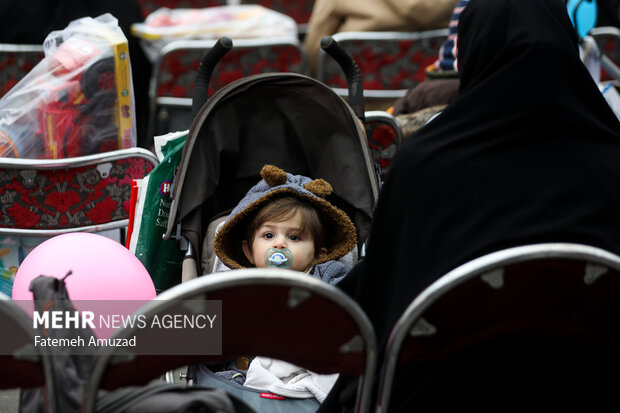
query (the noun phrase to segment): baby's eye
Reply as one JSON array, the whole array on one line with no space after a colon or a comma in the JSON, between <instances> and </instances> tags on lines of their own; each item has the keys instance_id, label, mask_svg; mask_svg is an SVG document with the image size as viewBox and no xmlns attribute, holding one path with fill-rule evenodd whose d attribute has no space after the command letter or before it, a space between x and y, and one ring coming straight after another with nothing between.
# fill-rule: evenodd
<instances>
[{"instance_id":1,"label":"baby's eye","mask_svg":"<svg viewBox=\"0 0 620 413\"><path fill-rule=\"evenodd\" d=\"M291 234L289 237L290 240L295 241L299 241L301 238L298 236L294 234Z\"/></svg>"},{"instance_id":2,"label":"baby's eye","mask_svg":"<svg viewBox=\"0 0 620 413\"><path fill-rule=\"evenodd\" d=\"M274 238L274 234L270 232L268 232L263 235L263 238L267 239L271 239Z\"/></svg>"}]
</instances>

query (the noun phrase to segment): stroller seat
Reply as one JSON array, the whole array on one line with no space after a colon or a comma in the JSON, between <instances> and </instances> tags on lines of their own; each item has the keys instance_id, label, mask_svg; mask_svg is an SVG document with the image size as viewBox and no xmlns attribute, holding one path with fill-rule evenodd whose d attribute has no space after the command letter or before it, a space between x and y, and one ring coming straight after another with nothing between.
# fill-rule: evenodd
<instances>
[{"instance_id":1,"label":"stroller seat","mask_svg":"<svg viewBox=\"0 0 620 413\"><path fill-rule=\"evenodd\" d=\"M355 226L359 249L364 244L368 234L379 191L379 181L367 142L363 124L363 104L353 104L361 98L361 82L357 87L357 98L350 99L351 106L327 86L307 76L293 73L270 73L251 76L234 81L218 91L206 101L209 78L214 66L225 52L226 45L220 42L220 47L214 47L204 59L195 84L193 109L195 116L189 131L171 193L171 207L165 239L173 237L187 246L181 279L186 282L200 274L210 273L216 263L212 245L217 226L255 184L261 180L260 171L265 164L274 165L294 175L303 175L313 179L322 178L331 184L334 192L325 199L349 215ZM332 314L324 314L326 320Z\"/></svg>"},{"instance_id":2,"label":"stroller seat","mask_svg":"<svg viewBox=\"0 0 620 413\"><path fill-rule=\"evenodd\" d=\"M194 110L196 114L190 129L173 185L171 208L165 240L173 236L186 239L189 245L188 258L201 264L203 240L208 233L207 228L214 218L232 209L260 179L259 171L266 164L272 164L292 174L325 179L334 188L327 200L348 214L356 227L359 248L364 242L368 234L379 190L378 179L363 127L363 108L352 107L321 82L304 75L292 73L269 73L251 76L237 80L219 90L207 101L208 80L201 86L198 78L195 87ZM210 73L213 69L208 55L215 54L220 59L215 46L204 60L200 72ZM204 104L195 103L200 90L204 90ZM206 272L194 264L196 274Z\"/></svg>"}]
</instances>

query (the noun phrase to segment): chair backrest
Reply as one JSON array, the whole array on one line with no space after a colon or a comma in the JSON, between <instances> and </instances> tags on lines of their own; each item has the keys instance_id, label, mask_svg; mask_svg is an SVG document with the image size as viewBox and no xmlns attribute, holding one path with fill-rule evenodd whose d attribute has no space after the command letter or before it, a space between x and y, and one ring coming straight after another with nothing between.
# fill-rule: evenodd
<instances>
[{"instance_id":1,"label":"chair backrest","mask_svg":"<svg viewBox=\"0 0 620 413\"><path fill-rule=\"evenodd\" d=\"M49 407L49 412L57 412L55 389L49 356L46 351L45 347L35 345L35 336L32 321L21 307L4 294L0 293L0 328L4 333L4 337L0 342L0 389L18 388L22 389L45 386L46 402Z\"/></svg>"},{"instance_id":2,"label":"chair backrest","mask_svg":"<svg viewBox=\"0 0 620 413\"><path fill-rule=\"evenodd\" d=\"M40 45L1 44L0 44L0 97L2 97L39 63L44 57L43 47Z\"/></svg>"},{"instance_id":3,"label":"chair backrest","mask_svg":"<svg viewBox=\"0 0 620 413\"><path fill-rule=\"evenodd\" d=\"M2 213L0 220L0 235L19 236L52 236L68 232L87 231L101 231L126 227L128 223L129 203L132 180L142 178L151 171L158 162L154 154L144 149L135 147L80 157L48 160L13 158L0 158L0 187L3 194Z\"/></svg>"},{"instance_id":4,"label":"chair backrest","mask_svg":"<svg viewBox=\"0 0 620 413\"><path fill-rule=\"evenodd\" d=\"M140 148L130 148L81 157L49 160L13 158L0 158L0 191L2 198L0 221L0 249L3 267L0 282L0 291L11 296L12 280L19 266L30 250L47 238L69 232L99 232L114 230L109 235L123 243L129 219L129 205L133 179L144 178L159 161L151 152Z\"/></svg>"},{"instance_id":5,"label":"chair backrest","mask_svg":"<svg viewBox=\"0 0 620 413\"><path fill-rule=\"evenodd\" d=\"M337 33L332 36L346 51L350 53L358 65L362 73L364 94L364 98L391 98L395 99L402 96L425 78L425 68L437 60L439 48L448 35L448 29L427 31L415 32L345 32ZM347 96L347 87L346 78L336 63L321 51L319 56L318 79L335 90L341 96Z\"/></svg>"},{"instance_id":6,"label":"chair backrest","mask_svg":"<svg viewBox=\"0 0 620 413\"><path fill-rule=\"evenodd\" d=\"M408 307L392 330L388 343L380 381L379 413L388 411L395 375L401 367L411 363L442 360L466 348L472 348L489 340L508 336L531 335L581 339L598 347L617 352L620 347L620 302L617 298L620 291L620 257L598 248L578 244L551 243L521 246L492 253L466 263L443 276L422 292Z\"/></svg>"},{"instance_id":7,"label":"chair backrest","mask_svg":"<svg viewBox=\"0 0 620 413\"><path fill-rule=\"evenodd\" d=\"M372 157L375 163L375 167L382 183L390 166L391 161L402 141L402 130L397 120L390 114L384 111L367 111L365 114L365 125L368 143Z\"/></svg>"},{"instance_id":8,"label":"chair backrest","mask_svg":"<svg viewBox=\"0 0 620 413\"><path fill-rule=\"evenodd\" d=\"M218 355L204 351L214 342L212 334L206 334L204 329L126 329L115 332L114 338L135 337L137 345L132 350L135 356L122 362L119 356L124 349L104 347L96 359L92 374L87 386L85 412L92 412L96 402L97 390L147 383L151 379L178 366L218 360L228 360L241 355L259 355L287 361L320 374L340 373L360 378L356 412L367 411L372 382L372 374L376 361L376 342L371 324L357 304L335 287L301 273L278 269L244 269L200 277L173 287L144 305L136 314L144 314L147 327L151 320L164 314L199 314L204 311L205 305L196 305L197 300L221 304L221 321L216 321L215 326L221 329L221 348ZM150 357L144 353L160 355Z\"/></svg>"},{"instance_id":9,"label":"chair backrest","mask_svg":"<svg viewBox=\"0 0 620 413\"><path fill-rule=\"evenodd\" d=\"M616 27L607 26L603 27L595 27L590 31L589 35L593 37L597 43L599 50L607 56L618 66L620 66L620 30ZM601 75L601 80L615 80L615 78L607 73L603 67Z\"/></svg>"},{"instance_id":10,"label":"chair backrest","mask_svg":"<svg viewBox=\"0 0 620 413\"><path fill-rule=\"evenodd\" d=\"M150 109L149 136L166 133L172 130L183 130L188 128L192 120L191 111L194 82L203 56L215 45L216 40L179 40L170 43L163 48L154 66L149 89ZM263 38L261 39L234 39L234 48L226 54L216 67L209 84L209 95L231 82L240 78L255 74L273 72L290 72L307 74L309 70L306 54L297 40L286 38Z\"/></svg>"}]
</instances>

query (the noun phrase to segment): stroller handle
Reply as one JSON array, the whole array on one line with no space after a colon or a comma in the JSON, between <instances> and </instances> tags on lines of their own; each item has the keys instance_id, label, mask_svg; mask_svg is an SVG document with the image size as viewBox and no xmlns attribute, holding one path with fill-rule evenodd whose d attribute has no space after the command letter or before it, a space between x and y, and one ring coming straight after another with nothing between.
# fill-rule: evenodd
<instances>
[{"instance_id":1,"label":"stroller handle","mask_svg":"<svg viewBox=\"0 0 620 413\"><path fill-rule=\"evenodd\" d=\"M344 72L347 80L349 97L348 100L349 104L358 118L363 121L365 120L364 109L362 76L359 67L351 55L339 45L337 41L331 36L326 36L321 39L320 47L338 63Z\"/></svg>"},{"instance_id":2,"label":"stroller handle","mask_svg":"<svg viewBox=\"0 0 620 413\"><path fill-rule=\"evenodd\" d=\"M208 98L208 92L210 80L213 72L218 62L233 48L233 41L228 37L221 37L209 51L204 56L199 67L195 82L192 103L192 117L195 117L200 109L206 102Z\"/></svg>"}]
</instances>

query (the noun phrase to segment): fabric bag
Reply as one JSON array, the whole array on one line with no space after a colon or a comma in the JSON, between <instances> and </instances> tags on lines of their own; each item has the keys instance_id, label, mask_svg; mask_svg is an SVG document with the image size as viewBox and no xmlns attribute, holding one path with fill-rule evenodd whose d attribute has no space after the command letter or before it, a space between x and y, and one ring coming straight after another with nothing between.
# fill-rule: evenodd
<instances>
[{"instance_id":1,"label":"fabric bag","mask_svg":"<svg viewBox=\"0 0 620 413\"><path fill-rule=\"evenodd\" d=\"M153 383L147 386L139 388L124 388L99 397L96 410L97 413L167 413L171 412L178 413L192 412L209 413L253 413L254 411L240 401L230 396L223 390L198 387L188 388L184 386L165 383Z\"/></svg>"},{"instance_id":2,"label":"fabric bag","mask_svg":"<svg viewBox=\"0 0 620 413\"><path fill-rule=\"evenodd\" d=\"M59 347L51 357L52 373L55 385L56 411L64 413L80 412L86 383L97 347L92 346L92 354L71 354L72 349ZM69 298L64 279L72 273L68 273L63 279L42 275L34 279L30 286L35 301L35 310L40 313L55 311L75 311L73 305ZM46 413L45 398L46 388L23 389L20 393L19 413ZM62 339L71 339L79 337L87 343L94 335L90 328L50 328L43 334L51 338Z\"/></svg>"}]
</instances>

